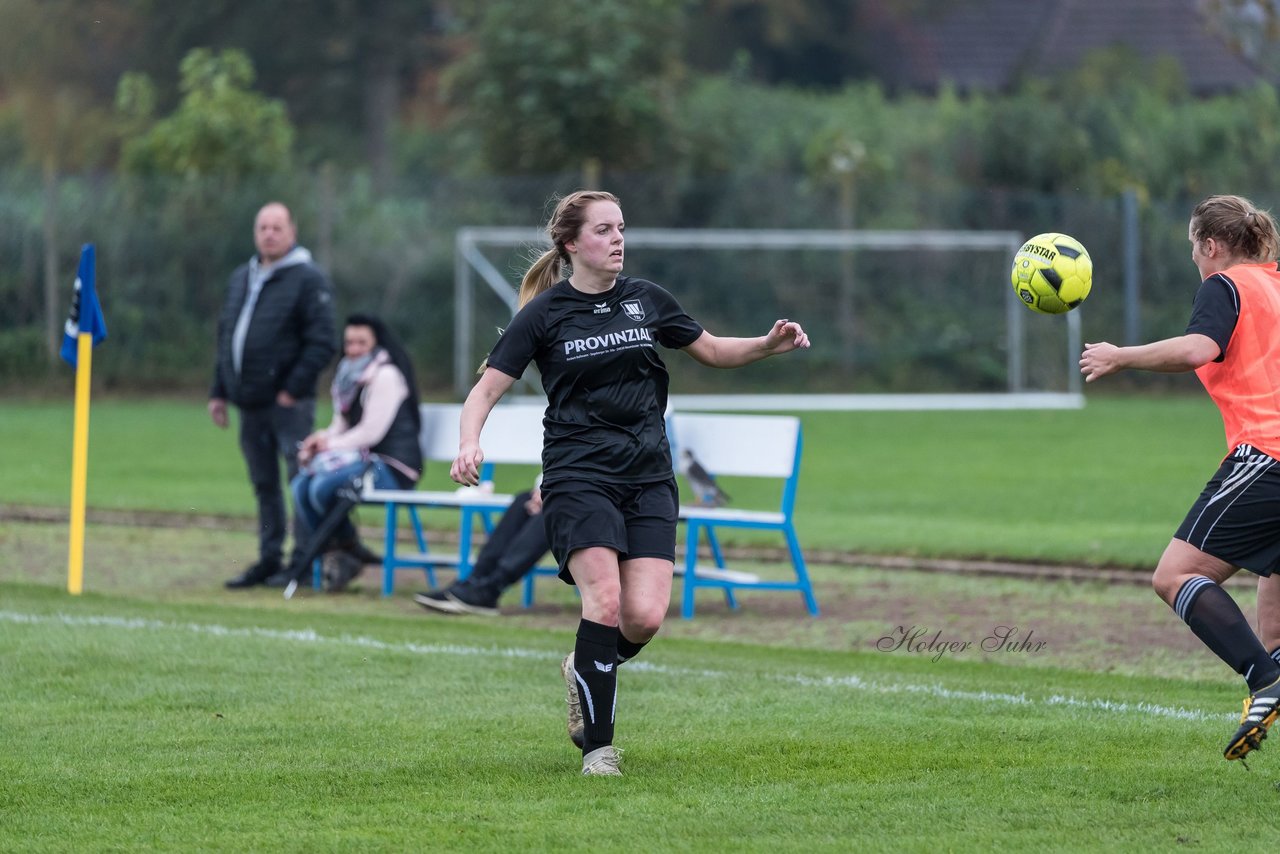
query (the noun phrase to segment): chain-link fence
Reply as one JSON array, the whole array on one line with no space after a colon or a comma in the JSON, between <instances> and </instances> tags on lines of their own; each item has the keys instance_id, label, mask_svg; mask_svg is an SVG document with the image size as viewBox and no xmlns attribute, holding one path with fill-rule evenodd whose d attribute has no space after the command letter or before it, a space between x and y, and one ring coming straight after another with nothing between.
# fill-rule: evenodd
<instances>
[{"instance_id":1,"label":"chain-link fence","mask_svg":"<svg viewBox=\"0 0 1280 854\"><path fill-rule=\"evenodd\" d=\"M242 183L0 173L0 378L9 388L39 386L55 369L52 356L68 306L79 244L93 241L98 246L98 288L111 335L95 362L95 382L112 389L204 391L211 370L214 324L230 271L252 254L252 219L260 204L278 198L295 210L300 239L332 273L340 315L357 310L381 313L408 344L427 395L453 395L454 236L461 226L541 226L553 195L578 188L577 176L404 181L390 194L376 195L364 178L321 171ZM1003 308L1010 258L996 254L926 251L671 251L629 250L626 272L666 285L695 317L717 334L757 335L779 315L802 320L816 344L808 358L766 363L749 371L719 372L696 368L674 371L677 391L950 392L1005 390L1007 377ZM1093 294L1080 310L1085 340L1123 341L1136 330L1143 340L1181 333L1197 282L1186 239L1186 223L1194 198L1140 204L1135 226L1127 226L1123 199L1052 196L1006 190L917 192L870 186L855 197L834 183L790 175L702 177L614 174L602 183L621 197L629 226L648 228L818 229L832 228L1045 231L1069 232L1088 246L1096 267ZM1061 391L1065 377L1061 318L1027 317L1027 387ZM476 330L480 344L506 321L504 304L492 294L477 303ZM519 278L528 250L517 248L490 258L513 283ZM1123 274L1127 242L1136 250L1139 291L1127 293ZM1130 382L1158 387L1168 379L1136 376Z\"/></svg>"}]
</instances>

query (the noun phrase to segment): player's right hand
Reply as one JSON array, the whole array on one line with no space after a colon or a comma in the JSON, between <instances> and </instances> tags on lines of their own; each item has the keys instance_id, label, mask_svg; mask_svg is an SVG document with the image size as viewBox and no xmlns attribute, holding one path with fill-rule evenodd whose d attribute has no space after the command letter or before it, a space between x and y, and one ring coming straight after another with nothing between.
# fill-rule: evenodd
<instances>
[{"instance_id":1,"label":"player's right hand","mask_svg":"<svg viewBox=\"0 0 1280 854\"><path fill-rule=\"evenodd\" d=\"M463 445L451 467L450 473L451 479L455 482L465 486L474 486L478 484L480 467L484 459L483 450L477 445Z\"/></svg>"}]
</instances>

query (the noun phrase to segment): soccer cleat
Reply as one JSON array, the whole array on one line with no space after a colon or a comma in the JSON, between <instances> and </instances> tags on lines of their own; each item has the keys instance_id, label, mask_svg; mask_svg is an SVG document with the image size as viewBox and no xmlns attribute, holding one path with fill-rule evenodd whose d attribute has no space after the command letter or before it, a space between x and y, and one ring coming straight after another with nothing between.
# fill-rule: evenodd
<instances>
[{"instance_id":1,"label":"soccer cleat","mask_svg":"<svg viewBox=\"0 0 1280 854\"><path fill-rule=\"evenodd\" d=\"M583 766L582 775L587 776L622 776L619 766L620 758L619 751L611 745L606 745L592 751L583 757Z\"/></svg>"},{"instance_id":2,"label":"soccer cleat","mask_svg":"<svg viewBox=\"0 0 1280 854\"><path fill-rule=\"evenodd\" d=\"M563 659L561 667L567 690L567 728L569 736L574 745L581 749L584 743L584 725L574 665L574 656L572 652Z\"/></svg>"},{"instance_id":3,"label":"soccer cleat","mask_svg":"<svg viewBox=\"0 0 1280 854\"><path fill-rule=\"evenodd\" d=\"M1224 755L1227 760L1243 759L1249 752L1260 748L1269 728L1280 714L1280 678L1270 685L1250 695L1244 702L1240 726L1226 747Z\"/></svg>"}]
</instances>

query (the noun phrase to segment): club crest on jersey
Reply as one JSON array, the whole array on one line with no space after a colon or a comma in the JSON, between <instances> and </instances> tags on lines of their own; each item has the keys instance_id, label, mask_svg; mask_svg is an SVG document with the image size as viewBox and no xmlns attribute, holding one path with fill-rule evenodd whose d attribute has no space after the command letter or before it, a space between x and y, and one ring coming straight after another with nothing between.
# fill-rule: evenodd
<instances>
[{"instance_id":1,"label":"club crest on jersey","mask_svg":"<svg viewBox=\"0 0 1280 854\"><path fill-rule=\"evenodd\" d=\"M646 318L644 308L639 300L626 300L621 303L623 310L627 317L636 322L642 321Z\"/></svg>"},{"instance_id":2,"label":"club crest on jersey","mask_svg":"<svg viewBox=\"0 0 1280 854\"><path fill-rule=\"evenodd\" d=\"M611 313L612 309L607 303L594 304L593 314L599 315L600 314Z\"/></svg>"}]
</instances>

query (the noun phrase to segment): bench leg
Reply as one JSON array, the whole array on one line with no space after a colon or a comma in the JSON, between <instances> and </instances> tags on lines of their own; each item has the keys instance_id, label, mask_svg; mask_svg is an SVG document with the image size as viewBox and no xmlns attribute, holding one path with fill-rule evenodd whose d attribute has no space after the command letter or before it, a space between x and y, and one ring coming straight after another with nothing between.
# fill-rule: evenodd
<instances>
[{"instance_id":1,"label":"bench leg","mask_svg":"<svg viewBox=\"0 0 1280 854\"><path fill-rule=\"evenodd\" d=\"M392 596L394 585L395 559L395 545L397 537L398 507L395 503L386 503L385 508L384 539L383 574L383 596Z\"/></svg>"},{"instance_id":2,"label":"bench leg","mask_svg":"<svg viewBox=\"0 0 1280 854\"><path fill-rule=\"evenodd\" d=\"M697 551L700 529L699 523L691 522L687 524L685 570L683 585L682 618L691 619L694 614L694 597L696 586L696 573Z\"/></svg>"},{"instance_id":3,"label":"bench leg","mask_svg":"<svg viewBox=\"0 0 1280 854\"><path fill-rule=\"evenodd\" d=\"M804 557L799 545L798 538L792 526L788 524L785 529L786 538L797 577L807 609L812 616L819 616L819 611L808 574Z\"/></svg>"},{"instance_id":4,"label":"bench leg","mask_svg":"<svg viewBox=\"0 0 1280 854\"><path fill-rule=\"evenodd\" d=\"M534 583L536 574L532 569L526 575L523 581L522 602L522 607L527 609L532 606L534 599Z\"/></svg>"},{"instance_id":5,"label":"bench leg","mask_svg":"<svg viewBox=\"0 0 1280 854\"><path fill-rule=\"evenodd\" d=\"M706 531L706 535L714 560L716 566L721 569L725 569L726 565L723 556L723 554L713 527L707 526ZM727 606L733 610L737 610L738 606L737 600L732 588L726 587L724 591Z\"/></svg>"}]
</instances>

